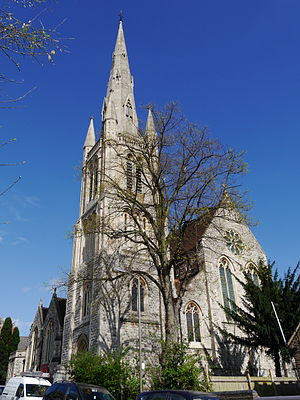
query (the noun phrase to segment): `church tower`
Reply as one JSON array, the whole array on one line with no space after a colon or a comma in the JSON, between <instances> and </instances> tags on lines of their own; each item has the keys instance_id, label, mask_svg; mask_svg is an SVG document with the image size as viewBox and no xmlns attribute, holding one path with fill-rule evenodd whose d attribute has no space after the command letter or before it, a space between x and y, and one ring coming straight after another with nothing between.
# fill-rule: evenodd
<instances>
[{"instance_id":1,"label":"church tower","mask_svg":"<svg viewBox=\"0 0 300 400\"><path fill-rule=\"evenodd\" d=\"M147 195L141 181L141 171L134 161L133 149L140 153L139 143L141 138L139 130L134 95L134 82L130 70L123 29L123 23L120 19L107 89L102 108L102 126L100 140L96 140L93 116L90 120L83 149L82 180L79 218L75 226L74 235L72 271L70 275L62 352L62 363L70 360L72 354L84 349L98 352L113 350L122 346L130 345L137 348L139 328L143 329L143 346L147 347L147 337L149 337L149 347L153 335L160 337L159 296L156 288L150 288L151 285L141 278L136 278L130 270L143 268L144 262L150 269L146 255L135 255L137 249L123 239L112 238L108 231L111 225L117 231L118 227L130 226L130 220L125 207L116 196L116 182L125 186L127 191L143 198ZM145 135L155 135L155 130L151 110L149 110ZM138 318L138 305L137 294L139 290L141 314ZM119 274L118 280L113 278Z\"/></svg>"},{"instance_id":2,"label":"church tower","mask_svg":"<svg viewBox=\"0 0 300 400\"><path fill-rule=\"evenodd\" d=\"M156 227L148 222L156 219L154 210L162 211L158 206L154 183L157 176L159 154L154 120L150 108L144 134L139 130L134 94L134 82L130 70L122 23L120 19L106 95L103 100L101 134L97 141L94 126L94 118L90 118L83 149L82 178L79 218L75 225L71 273L69 279L67 304L62 345L62 364L67 364L73 354L83 350L90 350L97 353L108 352L127 346L132 353L142 349L142 355L133 354L133 359L143 361L157 355L164 332L164 304L155 281L159 272L149 258L151 251L139 238L144 234L155 247L160 242L154 234ZM188 341L190 349L199 355L216 360L222 370L228 369L233 375L232 357L229 350L228 355L224 353L224 345L215 327L220 326L229 331L237 328L226 317L222 306L228 304L240 304L244 293L239 282L243 279L243 271L254 271L260 260L266 260L266 256L248 226L235 217L235 213L220 204L186 227L185 233L190 234L185 251L192 255L197 267L189 280L183 295L179 299L178 290L182 270L173 268L168 288L178 299L179 327L181 338ZM248 358L243 356L238 372L245 370ZM167 229L164 220L158 232Z\"/></svg>"}]
</instances>

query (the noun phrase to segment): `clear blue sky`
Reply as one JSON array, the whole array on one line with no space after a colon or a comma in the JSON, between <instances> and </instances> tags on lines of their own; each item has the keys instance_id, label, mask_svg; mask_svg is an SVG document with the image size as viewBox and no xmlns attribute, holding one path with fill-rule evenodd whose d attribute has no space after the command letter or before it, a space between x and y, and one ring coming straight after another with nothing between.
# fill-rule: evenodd
<instances>
[{"instance_id":1,"label":"clear blue sky","mask_svg":"<svg viewBox=\"0 0 300 400\"><path fill-rule=\"evenodd\" d=\"M75 38L66 42L70 53L59 56L53 65L24 60L22 72L18 73L12 65L2 59L0 72L25 83L17 85L5 85L1 87L1 95L19 95L34 87L38 87L13 109L1 109L0 134L1 139L16 137L17 142L1 149L1 162L26 161L25 165L14 167L1 167L1 191L20 174L24 178L4 196L0 197L0 221L10 223L0 225L1 272L0 313L2 317L10 316L17 321L22 334L27 334L40 299L47 306L51 295L46 285L71 267L72 242L65 237L78 217L80 185L77 168L82 160L82 148L90 116L94 114L96 127L99 132L102 101L105 94L117 31L119 9L123 10L125 35L132 74L135 78L136 107L152 102L161 105L171 100L178 101L189 119L201 125L208 126L211 134L238 151L246 151L245 158L249 165L249 172L242 182L253 203L251 214L259 224L253 230L269 258L274 261L282 273L300 260L299 227L300 71L300 0L211 0L169 1L163 0L141 1L59 0L48 4L49 10L42 15L45 25L54 25L67 18L60 30L64 36Z\"/></svg>"}]
</instances>

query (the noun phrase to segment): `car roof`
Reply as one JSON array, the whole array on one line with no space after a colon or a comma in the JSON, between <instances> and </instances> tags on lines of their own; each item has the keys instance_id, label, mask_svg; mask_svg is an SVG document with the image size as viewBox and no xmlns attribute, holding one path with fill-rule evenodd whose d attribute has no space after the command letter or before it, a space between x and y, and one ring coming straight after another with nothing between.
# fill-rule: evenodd
<instances>
[{"instance_id":1,"label":"car roof","mask_svg":"<svg viewBox=\"0 0 300 400\"><path fill-rule=\"evenodd\" d=\"M54 383L61 383L70 384L74 384L82 386L91 387L95 387L103 389L107 389L104 387L100 386L96 384L89 384L85 383L77 382L67 380L63 380L61 381L57 381Z\"/></svg>"},{"instance_id":2,"label":"car roof","mask_svg":"<svg viewBox=\"0 0 300 400\"><path fill-rule=\"evenodd\" d=\"M169 389L171 390L165 389L161 390L147 391L141 393L139 396L148 394L163 393L179 393L184 394L184 393L192 395L200 395L210 397L219 397L216 393L210 392L203 392L191 390Z\"/></svg>"},{"instance_id":3,"label":"car roof","mask_svg":"<svg viewBox=\"0 0 300 400\"><path fill-rule=\"evenodd\" d=\"M80 383L76 383L78 386L83 387L88 387L93 388L93 387L104 390L108 390L106 388L101 386L92 384Z\"/></svg>"}]
</instances>

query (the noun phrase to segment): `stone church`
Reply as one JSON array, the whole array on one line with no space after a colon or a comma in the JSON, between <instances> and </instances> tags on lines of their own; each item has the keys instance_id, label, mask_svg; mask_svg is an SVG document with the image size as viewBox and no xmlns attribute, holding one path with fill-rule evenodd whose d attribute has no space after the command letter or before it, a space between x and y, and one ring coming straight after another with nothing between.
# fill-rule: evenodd
<instances>
[{"instance_id":1,"label":"stone church","mask_svg":"<svg viewBox=\"0 0 300 400\"><path fill-rule=\"evenodd\" d=\"M111 215L118 213L118 223L129 224L126 211L115 198L113 186L105 184L105 177L123 182L130 189L134 188L141 198L146 199L138 168L134 168L126 151L126 145L139 140L138 120L135 103L133 78L130 70L122 22L120 20L106 95L103 102L102 117L102 131L100 139L96 140L93 117L90 121L83 148L83 158L80 215L75 227L72 268L69 282L62 348L62 365L66 364L74 353L82 350L109 351L126 345L135 351L141 339L142 360L147 364L159 346L159 341L164 336L163 323L165 317L159 291L147 276L142 274L138 277L131 272L135 270L146 271L152 274L149 259L143 252L130 259L133 252L132 246L121 239L114 239L103 233L100 221L109 221ZM205 222L190 229L191 240L186 241L185 250L195 252L200 268L190 281L181 303L180 312L180 331L182 338L188 341L191 349L216 361L216 369L235 376L245 371L249 364L262 376L273 364L255 354L249 354L242 349L226 346L219 336L217 326L230 330L239 329L226 318L221 305L239 304L242 294L241 287L235 277L242 278L244 270L254 271L260 260L266 261L266 257L260 245L246 224L236 215L232 218L223 218L221 207L213 212ZM111 141L118 141L127 161L118 161L118 155L111 145ZM145 133L156 135L151 111L149 110ZM179 277L174 274L174 292Z\"/></svg>"}]
</instances>

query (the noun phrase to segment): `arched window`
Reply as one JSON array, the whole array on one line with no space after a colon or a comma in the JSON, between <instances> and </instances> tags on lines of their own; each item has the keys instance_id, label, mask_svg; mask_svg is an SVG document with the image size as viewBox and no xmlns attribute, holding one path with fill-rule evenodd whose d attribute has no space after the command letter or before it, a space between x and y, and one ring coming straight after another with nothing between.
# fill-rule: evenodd
<instances>
[{"instance_id":1,"label":"arched window","mask_svg":"<svg viewBox=\"0 0 300 400\"><path fill-rule=\"evenodd\" d=\"M79 353L83 352L88 351L88 340L86 336L87 335L80 335L80 336L77 342L77 353Z\"/></svg>"},{"instance_id":2,"label":"arched window","mask_svg":"<svg viewBox=\"0 0 300 400\"><path fill-rule=\"evenodd\" d=\"M38 330L37 326L34 330L32 337L32 341L31 356L31 365L30 369L33 370L34 370L35 366L36 354L37 350L38 336Z\"/></svg>"},{"instance_id":3,"label":"arched window","mask_svg":"<svg viewBox=\"0 0 300 400\"><path fill-rule=\"evenodd\" d=\"M145 308L145 284L144 280L140 277L137 277L133 279L131 289L131 310L134 311L138 311L138 292L140 288L140 308L141 312L144 312Z\"/></svg>"},{"instance_id":4,"label":"arched window","mask_svg":"<svg viewBox=\"0 0 300 400\"><path fill-rule=\"evenodd\" d=\"M246 266L246 270L251 276L253 281L256 286L259 286L259 280L258 275L256 271L257 271L257 267L256 266L253 262L248 262Z\"/></svg>"},{"instance_id":5,"label":"arched window","mask_svg":"<svg viewBox=\"0 0 300 400\"><path fill-rule=\"evenodd\" d=\"M93 197L93 192L94 176L93 171L91 168L89 171L89 201L91 201Z\"/></svg>"},{"instance_id":6,"label":"arched window","mask_svg":"<svg viewBox=\"0 0 300 400\"><path fill-rule=\"evenodd\" d=\"M93 198L95 198L97 194L98 188L98 167L97 160L95 160L94 165L94 174L93 191Z\"/></svg>"},{"instance_id":7,"label":"arched window","mask_svg":"<svg viewBox=\"0 0 300 400\"><path fill-rule=\"evenodd\" d=\"M82 316L83 318L88 316L89 315L90 299L90 291L88 285L84 285L83 287L82 304Z\"/></svg>"},{"instance_id":8,"label":"arched window","mask_svg":"<svg viewBox=\"0 0 300 400\"><path fill-rule=\"evenodd\" d=\"M98 161L97 159L93 159L95 160L91 161L88 172L89 176L88 189L88 200L90 201L94 199L96 197L98 188Z\"/></svg>"},{"instance_id":9,"label":"arched window","mask_svg":"<svg viewBox=\"0 0 300 400\"><path fill-rule=\"evenodd\" d=\"M221 289L223 297L223 302L225 307L227 307L231 309L234 307L235 299L233 284L232 274L229 261L226 257L222 257L219 261L218 265L219 269L220 278L221 284Z\"/></svg>"},{"instance_id":10,"label":"arched window","mask_svg":"<svg viewBox=\"0 0 300 400\"><path fill-rule=\"evenodd\" d=\"M48 324L46 332L46 342L45 357L45 361L49 362L51 361L53 356L54 339L54 335L53 324L51 320Z\"/></svg>"},{"instance_id":11,"label":"arched window","mask_svg":"<svg viewBox=\"0 0 300 400\"><path fill-rule=\"evenodd\" d=\"M187 330L188 340L190 342L199 342L201 341L200 330L200 309L198 305L194 302L190 302L187 306L185 311L186 317Z\"/></svg>"},{"instance_id":12,"label":"arched window","mask_svg":"<svg viewBox=\"0 0 300 400\"><path fill-rule=\"evenodd\" d=\"M136 159L133 160L133 156L130 154L127 155L126 164L126 174L127 190L132 191L130 192L142 193L142 168L141 161Z\"/></svg>"}]
</instances>

